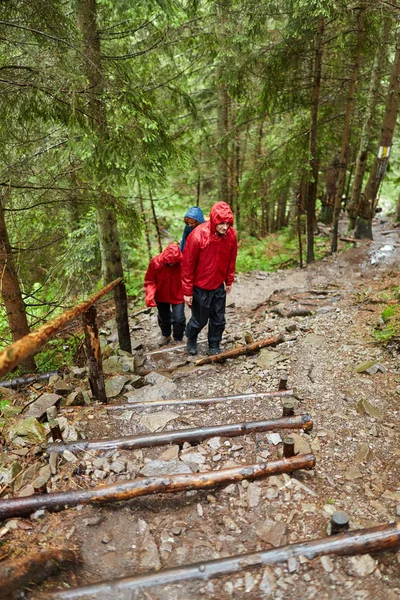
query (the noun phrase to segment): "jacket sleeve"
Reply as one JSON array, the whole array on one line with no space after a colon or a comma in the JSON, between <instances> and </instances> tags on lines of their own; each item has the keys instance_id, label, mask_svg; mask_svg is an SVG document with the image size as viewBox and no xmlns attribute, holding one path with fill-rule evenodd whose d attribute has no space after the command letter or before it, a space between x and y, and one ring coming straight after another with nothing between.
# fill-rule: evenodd
<instances>
[{"instance_id":1,"label":"jacket sleeve","mask_svg":"<svg viewBox=\"0 0 400 600\"><path fill-rule=\"evenodd\" d=\"M157 290L156 275L153 262L151 260L146 273L144 282L145 292L145 301L147 307L153 307L157 306L154 298Z\"/></svg>"},{"instance_id":2,"label":"jacket sleeve","mask_svg":"<svg viewBox=\"0 0 400 600\"><path fill-rule=\"evenodd\" d=\"M193 296L193 291L195 270L200 249L200 245L196 235L194 233L187 237L185 249L183 254L182 269L182 291L185 296Z\"/></svg>"},{"instance_id":3,"label":"jacket sleeve","mask_svg":"<svg viewBox=\"0 0 400 600\"><path fill-rule=\"evenodd\" d=\"M231 253L230 256L227 269L227 273L225 282L227 286L231 286L234 281L235 270L236 264L237 250L238 250L236 233L234 231L234 237L232 241Z\"/></svg>"}]
</instances>

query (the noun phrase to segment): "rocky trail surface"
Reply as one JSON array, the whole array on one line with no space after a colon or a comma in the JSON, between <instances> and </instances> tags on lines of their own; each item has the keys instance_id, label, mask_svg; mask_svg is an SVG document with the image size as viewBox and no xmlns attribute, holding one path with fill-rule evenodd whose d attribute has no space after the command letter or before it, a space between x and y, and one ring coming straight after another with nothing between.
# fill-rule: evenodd
<instances>
[{"instance_id":1,"label":"rocky trail surface","mask_svg":"<svg viewBox=\"0 0 400 600\"><path fill-rule=\"evenodd\" d=\"M293 431L296 452L316 454L316 468L201 490L147 496L104 506L79 505L57 513L39 510L29 517L4 521L0 529L0 563L42 550L65 548L79 552L80 566L15 597L44 598L50 591L203 561L325 537L332 512L339 510L348 513L351 530L400 520L400 369L397 345L385 347L376 343L372 333L380 318L382 293L398 285L399 233L384 235L390 224L378 226L373 244L363 244L301 270L239 275L228 300L227 326L223 342L226 349L242 344L248 334L259 340L283 332L285 341L274 347L217 364L196 366L183 347L171 346L156 352L159 333L154 312L131 313L134 359L116 349L116 335L112 320L102 325L103 352L109 402L132 405L115 411L91 402L85 368L76 368L62 378L54 377L47 383L37 383L25 393L7 392L13 404L30 405L5 431L0 473L3 497L82 489L139 478L177 473L195 473L266 462L282 457L282 439L288 432L260 432L237 437L216 436L196 444L187 443L131 450L75 451L47 457L40 445L49 430L44 418L49 404L59 407L56 418L66 440L114 437L281 417L284 398L266 396L198 405L169 404L167 400L274 392L283 373L288 375L288 387L295 389L295 414L311 414L314 424L312 432ZM400 597L400 552L345 557L327 556L310 560L302 556L274 565L255 567L206 581L189 581L84 598L170 600L244 598L394 600ZM166 401L164 405L134 408L135 402Z\"/></svg>"}]
</instances>

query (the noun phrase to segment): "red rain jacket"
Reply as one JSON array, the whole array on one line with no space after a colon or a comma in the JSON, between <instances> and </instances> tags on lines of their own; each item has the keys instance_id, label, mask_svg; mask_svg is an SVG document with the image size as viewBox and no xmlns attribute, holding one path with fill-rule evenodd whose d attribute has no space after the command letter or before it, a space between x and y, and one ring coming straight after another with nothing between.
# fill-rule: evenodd
<instances>
[{"instance_id":1,"label":"red rain jacket","mask_svg":"<svg viewBox=\"0 0 400 600\"><path fill-rule=\"evenodd\" d=\"M181 267L182 255L178 243L170 243L162 253L153 258L150 262L144 280L146 307L156 306L156 302L163 302L173 304L180 304L184 302L181 280Z\"/></svg>"},{"instance_id":2,"label":"red rain jacket","mask_svg":"<svg viewBox=\"0 0 400 600\"><path fill-rule=\"evenodd\" d=\"M217 202L211 209L209 221L196 227L187 239L182 265L182 286L184 295L192 296L194 286L207 290L216 290L224 281L227 286L233 285L237 251L237 239L235 231L231 226L225 235L219 236L216 231L216 225L225 222L233 224L233 214L229 205L224 202Z\"/></svg>"}]
</instances>

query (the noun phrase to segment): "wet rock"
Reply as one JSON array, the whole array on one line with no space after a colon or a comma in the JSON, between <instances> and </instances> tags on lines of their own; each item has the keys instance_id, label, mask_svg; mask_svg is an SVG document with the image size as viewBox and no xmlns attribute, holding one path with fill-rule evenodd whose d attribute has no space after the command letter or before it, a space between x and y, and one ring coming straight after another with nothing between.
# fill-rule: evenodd
<instances>
[{"instance_id":1,"label":"wet rock","mask_svg":"<svg viewBox=\"0 0 400 600\"><path fill-rule=\"evenodd\" d=\"M372 417L378 420L383 420L385 414L380 409L371 403L367 400L363 398L358 402L357 407L357 412L362 415L367 414Z\"/></svg>"},{"instance_id":2,"label":"wet rock","mask_svg":"<svg viewBox=\"0 0 400 600\"><path fill-rule=\"evenodd\" d=\"M130 379L130 377L125 375L118 375L120 376L115 376L109 379L105 383L105 389L107 398L113 398L118 396L122 391L124 386Z\"/></svg>"},{"instance_id":3,"label":"wet rock","mask_svg":"<svg viewBox=\"0 0 400 600\"><path fill-rule=\"evenodd\" d=\"M151 371L153 372L148 373L144 378L147 383L154 385L163 385L171 382L171 379L155 371Z\"/></svg>"},{"instance_id":4,"label":"wet rock","mask_svg":"<svg viewBox=\"0 0 400 600\"><path fill-rule=\"evenodd\" d=\"M271 568L269 567L265 567L261 581L259 585L259 588L262 593L264 598L268 597L272 597L276 588L276 578Z\"/></svg>"},{"instance_id":5,"label":"wet rock","mask_svg":"<svg viewBox=\"0 0 400 600\"><path fill-rule=\"evenodd\" d=\"M72 452L68 450L64 450L63 455L63 457L66 461L70 463L77 462L78 459L77 458Z\"/></svg>"},{"instance_id":6,"label":"wet rock","mask_svg":"<svg viewBox=\"0 0 400 600\"><path fill-rule=\"evenodd\" d=\"M45 442L47 437L45 428L40 424L36 418L32 417L26 417L18 422L8 430L8 439L14 444L24 446L32 444L40 444Z\"/></svg>"},{"instance_id":7,"label":"wet rock","mask_svg":"<svg viewBox=\"0 0 400 600\"><path fill-rule=\"evenodd\" d=\"M371 574L375 571L376 567L376 563L374 559L368 554L360 556L353 556L348 559L348 565L346 571L348 574L354 577L365 577Z\"/></svg>"},{"instance_id":8,"label":"wet rock","mask_svg":"<svg viewBox=\"0 0 400 600\"><path fill-rule=\"evenodd\" d=\"M68 395L66 399L65 406L84 406L85 404L85 399L82 390L78 390L73 392L72 392Z\"/></svg>"},{"instance_id":9,"label":"wet rock","mask_svg":"<svg viewBox=\"0 0 400 600\"><path fill-rule=\"evenodd\" d=\"M334 567L332 559L328 556L323 556L319 559L324 570L325 571L328 573L332 573L334 569Z\"/></svg>"},{"instance_id":10,"label":"wet rock","mask_svg":"<svg viewBox=\"0 0 400 600\"><path fill-rule=\"evenodd\" d=\"M108 358L104 360L103 361L103 370L104 374L120 373L121 371L121 366L117 356L113 355Z\"/></svg>"},{"instance_id":11,"label":"wet rock","mask_svg":"<svg viewBox=\"0 0 400 600\"><path fill-rule=\"evenodd\" d=\"M268 433L266 436L268 442L274 445L277 445L282 442L282 439L279 433Z\"/></svg>"},{"instance_id":12,"label":"wet rock","mask_svg":"<svg viewBox=\"0 0 400 600\"><path fill-rule=\"evenodd\" d=\"M73 389L71 385L62 380L58 380L55 384L53 388L54 394L58 394L58 395L66 397L70 393L74 390Z\"/></svg>"},{"instance_id":13,"label":"wet rock","mask_svg":"<svg viewBox=\"0 0 400 600\"><path fill-rule=\"evenodd\" d=\"M69 423L67 418L65 417L58 417L57 421L60 427L62 433L63 439L65 442L70 441L77 441L78 439L78 433L76 429Z\"/></svg>"},{"instance_id":14,"label":"wet rock","mask_svg":"<svg viewBox=\"0 0 400 600\"><path fill-rule=\"evenodd\" d=\"M168 461L173 460L178 458L179 452L179 445L172 445L161 453L159 457L159 459L163 460L164 461Z\"/></svg>"},{"instance_id":15,"label":"wet rock","mask_svg":"<svg viewBox=\"0 0 400 600\"><path fill-rule=\"evenodd\" d=\"M159 552L153 536L146 521L140 518L138 523L140 543L139 556L139 563L140 569L146 570L155 570L161 568L161 562Z\"/></svg>"},{"instance_id":16,"label":"wet rock","mask_svg":"<svg viewBox=\"0 0 400 600\"><path fill-rule=\"evenodd\" d=\"M160 430L170 421L175 419L179 417L179 415L170 411L163 411L159 412L145 414L139 422L152 432Z\"/></svg>"},{"instance_id":17,"label":"wet rock","mask_svg":"<svg viewBox=\"0 0 400 600\"><path fill-rule=\"evenodd\" d=\"M125 472L126 470L126 465L125 461L120 460L116 460L112 462L110 466L110 470L116 474L120 474Z\"/></svg>"},{"instance_id":18,"label":"wet rock","mask_svg":"<svg viewBox=\"0 0 400 600\"><path fill-rule=\"evenodd\" d=\"M154 400L158 400L169 399L176 393L177 389L177 385L172 381L168 381L167 383L152 385L147 385L137 390L123 394L127 399L128 403L143 402Z\"/></svg>"},{"instance_id":19,"label":"wet rock","mask_svg":"<svg viewBox=\"0 0 400 600\"><path fill-rule=\"evenodd\" d=\"M6 466L0 466L0 482L2 485L7 484L17 476L22 470L22 468L18 462L13 462Z\"/></svg>"},{"instance_id":20,"label":"wet rock","mask_svg":"<svg viewBox=\"0 0 400 600\"><path fill-rule=\"evenodd\" d=\"M26 417L33 417L39 420L43 417L48 409L59 404L62 398L61 394L51 393L41 395L33 404L31 404L26 414Z\"/></svg>"},{"instance_id":21,"label":"wet rock","mask_svg":"<svg viewBox=\"0 0 400 600\"><path fill-rule=\"evenodd\" d=\"M249 485L247 489L247 501L249 505L249 507L253 508L258 506L260 501L261 495L261 488L255 483L249 483Z\"/></svg>"},{"instance_id":22,"label":"wet rock","mask_svg":"<svg viewBox=\"0 0 400 600\"><path fill-rule=\"evenodd\" d=\"M49 480L51 476L50 466L49 465L45 465L39 470L39 474L38 475L35 479L32 484L35 489L35 490L39 490L45 487Z\"/></svg>"},{"instance_id":23,"label":"wet rock","mask_svg":"<svg viewBox=\"0 0 400 600\"><path fill-rule=\"evenodd\" d=\"M371 456L371 452L368 443L365 442L361 444L361 445L357 452L355 459L356 462L359 463L367 462L370 458Z\"/></svg>"},{"instance_id":24,"label":"wet rock","mask_svg":"<svg viewBox=\"0 0 400 600\"><path fill-rule=\"evenodd\" d=\"M178 460L170 461L165 461L157 459L150 462L145 465L140 471L141 474L149 477L152 476L185 473L191 473L192 471L190 467L186 464Z\"/></svg>"},{"instance_id":25,"label":"wet rock","mask_svg":"<svg viewBox=\"0 0 400 600\"><path fill-rule=\"evenodd\" d=\"M256 535L264 542L274 547L279 547L277 546L283 545L283 539L285 535L286 531L286 525L281 522L270 521L266 520L266 521L260 523L256 530Z\"/></svg>"}]
</instances>

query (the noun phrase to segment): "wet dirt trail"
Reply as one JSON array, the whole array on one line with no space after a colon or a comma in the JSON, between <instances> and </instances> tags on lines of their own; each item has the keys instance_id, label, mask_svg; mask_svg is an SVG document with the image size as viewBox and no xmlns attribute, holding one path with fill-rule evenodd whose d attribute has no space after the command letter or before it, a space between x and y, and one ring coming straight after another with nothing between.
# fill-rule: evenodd
<instances>
[{"instance_id":1,"label":"wet dirt trail","mask_svg":"<svg viewBox=\"0 0 400 600\"><path fill-rule=\"evenodd\" d=\"M315 454L316 468L202 490L150 496L101 507L83 506L34 516L25 531L17 526L8 531L9 544L27 554L35 548L76 547L82 559L81 567L32 591L27 597L37 600L56 590L199 562L325 537L332 512L340 510L349 514L351 530L400 520L400 367L396 348L389 350L376 343L371 333L380 316L380 303L371 300L382 290L398 285L399 233L383 234L389 225L377 228L373 244L365 243L306 268L274 273L254 272L238 276L227 306L227 326L222 345L227 349L244 342L246 333L257 339L284 333L285 342L259 353L197 368L183 347L171 346L156 353L158 334L155 312L143 313L131 319L136 371L151 371L142 379L123 366L129 359L115 352L115 334L111 324L103 328L107 380L116 384L112 403L166 401L164 405L131 409L110 410L100 405L67 408L61 411L71 427L87 439L123 436L281 417L284 398L266 396L198 405L168 404L168 400L276 391L281 374L288 374L288 386L295 389L295 414L311 414L314 424L312 432L293 431L296 452ZM272 598L394 600L400 597L400 553L386 553L353 557L327 556L310 560L302 556L274 565L255 567L206 581L192 581L83 597L87 598L182 600L194 598ZM201 442L131 450L83 451L60 457L48 491L61 491L174 473L198 473L279 459L282 455L282 439L288 432L261 432L235 437L214 436ZM80 371L69 378L74 386L85 384ZM359 372L355 369L364 363L374 363L376 370Z\"/></svg>"}]
</instances>

